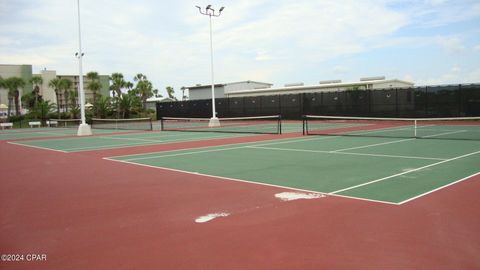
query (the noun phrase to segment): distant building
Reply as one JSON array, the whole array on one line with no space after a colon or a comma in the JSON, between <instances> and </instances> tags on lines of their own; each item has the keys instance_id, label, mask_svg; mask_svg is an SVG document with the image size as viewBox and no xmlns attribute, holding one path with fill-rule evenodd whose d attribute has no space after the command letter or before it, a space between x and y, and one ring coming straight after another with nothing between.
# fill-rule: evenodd
<instances>
[{"instance_id":1,"label":"distant building","mask_svg":"<svg viewBox=\"0 0 480 270\"><path fill-rule=\"evenodd\" d=\"M45 74L47 79L46 81L44 77L44 82L40 89L41 93L46 93L50 96L50 100L56 104L56 100L55 93L54 89L49 87L48 84L54 74L55 76L52 78L58 78L60 79L65 78L71 80L73 83L71 91L72 90L78 91L79 83L79 77L78 75L55 75L56 72L54 71L44 70L39 74L35 74L40 77L41 75L42 79ZM108 75L99 75L99 81L102 86L98 93L104 96L110 96L109 89L110 84ZM93 92L87 89L91 81L85 75L83 78L84 84L85 98L86 102L93 103ZM65 104L65 98L63 94L61 97L61 104ZM51 96L51 95L53 95L53 100Z\"/></svg>"},{"instance_id":2,"label":"distant building","mask_svg":"<svg viewBox=\"0 0 480 270\"><path fill-rule=\"evenodd\" d=\"M346 82L344 83L340 80L320 81L318 85L306 86L303 83L287 84L283 87L274 88L268 87L260 89L249 89L225 92L225 97L238 97L251 96L268 95L291 94L334 91L340 91L352 89L364 90L377 89L400 88L414 87L414 83L396 79L386 79L383 77L376 77L362 78L357 82Z\"/></svg>"},{"instance_id":3,"label":"distant building","mask_svg":"<svg viewBox=\"0 0 480 270\"><path fill-rule=\"evenodd\" d=\"M214 87L215 94L215 98L223 98L227 96L232 93L239 91L248 91L257 89L262 88L268 88L273 85L269 83L258 82L252 81L242 81L240 82L236 82L221 84L215 84ZM184 87L185 90L188 90L189 96L189 100L193 100L210 99L211 97L211 85L195 85L197 86Z\"/></svg>"},{"instance_id":4,"label":"distant building","mask_svg":"<svg viewBox=\"0 0 480 270\"><path fill-rule=\"evenodd\" d=\"M151 109L156 110L156 104L159 102L170 102L177 101L173 99L168 97L157 97L153 96L155 97L151 97L146 100L147 108L147 109Z\"/></svg>"},{"instance_id":5,"label":"distant building","mask_svg":"<svg viewBox=\"0 0 480 270\"><path fill-rule=\"evenodd\" d=\"M78 75L57 75L56 70L46 70L48 69L41 70L39 74L32 74L32 65L12 65L0 64L0 76L4 79L11 77L19 77L23 79L26 84L24 88L20 89L20 96L32 91L34 86L29 81L34 76L38 76L42 77L43 81L42 85L40 85L40 94L43 99L57 104L57 99L54 88L49 87L49 84L52 79L59 78L57 79L65 78L69 79L73 82L71 90L78 91L79 77ZM99 75L99 80L102 85L102 87L99 93L105 96L109 96L109 88L110 84L108 75ZM86 102L92 102L93 97L93 93L87 89L90 82L90 80L84 76L84 87ZM8 89L0 88L0 103L8 104ZM65 104L64 95L61 95L61 104Z\"/></svg>"}]
</instances>

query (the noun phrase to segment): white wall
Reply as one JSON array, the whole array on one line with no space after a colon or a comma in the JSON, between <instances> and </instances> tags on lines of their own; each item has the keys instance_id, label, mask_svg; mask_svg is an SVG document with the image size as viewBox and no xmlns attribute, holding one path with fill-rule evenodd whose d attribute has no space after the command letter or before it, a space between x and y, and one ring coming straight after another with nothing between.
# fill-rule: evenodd
<instances>
[{"instance_id":1,"label":"white wall","mask_svg":"<svg viewBox=\"0 0 480 270\"><path fill-rule=\"evenodd\" d=\"M209 99L211 99L211 88L201 88L199 89L190 89L189 92L189 100ZM215 98L221 98L225 97L224 92L224 87L215 87Z\"/></svg>"},{"instance_id":2,"label":"white wall","mask_svg":"<svg viewBox=\"0 0 480 270\"><path fill-rule=\"evenodd\" d=\"M42 70L38 76L42 77L43 81L43 82L40 88L40 95L42 95L43 100L47 101L47 100L51 102L52 103L57 103L54 89L49 87L48 85L51 80L56 78L56 71L50 70Z\"/></svg>"},{"instance_id":3,"label":"white wall","mask_svg":"<svg viewBox=\"0 0 480 270\"><path fill-rule=\"evenodd\" d=\"M266 83L260 83L256 82L246 81L247 82L230 83L225 86L225 92L226 94L237 91L241 90L252 89L263 88L267 88L271 87L271 85Z\"/></svg>"}]
</instances>

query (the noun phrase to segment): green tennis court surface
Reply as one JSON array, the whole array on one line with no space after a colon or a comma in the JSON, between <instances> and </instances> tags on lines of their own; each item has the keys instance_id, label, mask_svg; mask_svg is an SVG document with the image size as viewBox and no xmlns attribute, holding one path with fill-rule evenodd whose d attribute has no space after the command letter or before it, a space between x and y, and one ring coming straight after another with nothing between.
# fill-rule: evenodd
<instances>
[{"instance_id":1,"label":"green tennis court surface","mask_svg":"<svg viewBox=\"0 0 480 270\"><path fill-rule=\"evenodd\" d=\"M216 139L258 135L258 134L229 133L207 132L192 132L156 131L150 132L140 132L125 134L79 137L63 138L59 139L37 140L28 140L11 143L21 145L65 152L73 152L103 149L119 148L137 146L160 144L188 141ZM301 130L301 124L297 123L287 124L283 127L284 132L297 132ZM101 130L103 133L107 130Z\"/></svg>"},{"instance_id":2,"label":"green tennis court surface","mask_svg":"<svg viewBox=\"0 0 480 270\"><path fill-rule=\"evenodd\" d=\"M326 137L315 136L309 137L201 148L108 158L111 160L190 173L219 177L223 179L246 181L256 183L324 193L339 196L343 196L389 203L400 204L479 173L480 163L480 141L413 139L408 139L330 136Z\"/></svg>"},{"instance_id":3,"label":"green tennis court surface","mask_svg":"<svg viewBox=\"0 0 480 270\"><path fill-rule=\"evenodd\" d=\"M0 140L7 140L43 138L53 137L70 136L76 136L78 129L76 128L44 128L28 128L12 129L0 130ZM96 129L92 131L96 134L112 133L121 132L125 132L125 130L101 129Z\"/></svg>"}]
</instances>

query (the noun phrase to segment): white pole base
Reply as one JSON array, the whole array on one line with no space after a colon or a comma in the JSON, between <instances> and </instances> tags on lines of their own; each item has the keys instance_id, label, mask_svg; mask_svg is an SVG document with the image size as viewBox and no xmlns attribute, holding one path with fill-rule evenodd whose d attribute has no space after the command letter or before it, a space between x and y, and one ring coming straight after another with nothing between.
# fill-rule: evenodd
<instances>
[{"instance_id":1,"label":"white pole base","mask_svg":"<svg viewBox=\"0 0 480 270\"><path fill-rule=\"evenodd\" d=\"M78 129L77 136L88 136L92 135L91 127L87 124L80 124Z\"/></svg>"},{"instance_id":2,"label":"white pole base","mask_svg":"<svg viewBox=\"0 0 480 270\"><path fill-rule=\"evenodd\" d=\"M211 119L210 117L209 124L208 126L211 127L220 127L221 125L219 119L216 117L212 117Z\"/></svg>"}]
</instances>

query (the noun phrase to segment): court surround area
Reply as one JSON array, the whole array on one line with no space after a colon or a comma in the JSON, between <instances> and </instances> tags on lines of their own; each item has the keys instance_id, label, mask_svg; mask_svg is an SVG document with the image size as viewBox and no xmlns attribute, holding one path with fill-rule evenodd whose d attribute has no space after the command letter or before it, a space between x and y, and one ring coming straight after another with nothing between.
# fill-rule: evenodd
<instances>
[{"instance_id":1,"label":"court surround area","mask_svg":"<svg viewBox=\"0 0 480 270\"><path fill-rule=\"evenodd\" d=\"M195 268L199 266L209 269L269 269L306 269L313 265L315 269L394 269L399 266L404 269L440 269L446 265L455 269L477 269L480 238L478 228L480 221L475 213L479 210L480 148L478 120L463 122L444 121L413 126L403 121L373 121L349 119L313 119L306 121L281 120L281 132L276 133L277 121L246 122L247 132L241 132L242 124L233 124L226 130L208 130L198 121L174 121L173 130L162 129L161 123L154 122L150 131L118 129L110 124L94 130L94 136L76 137L76 128L33 128L0 131L1 162L4 167L0 200L5 210L1 212L2 247L20 253L36 252L47 255L47 261L28 264L31 269L57 269L69 264L72 269L145 268L161 265L168 269ZM136 256L133 260L120 260L132 254Z\"/></svg>"}]
</instances>

